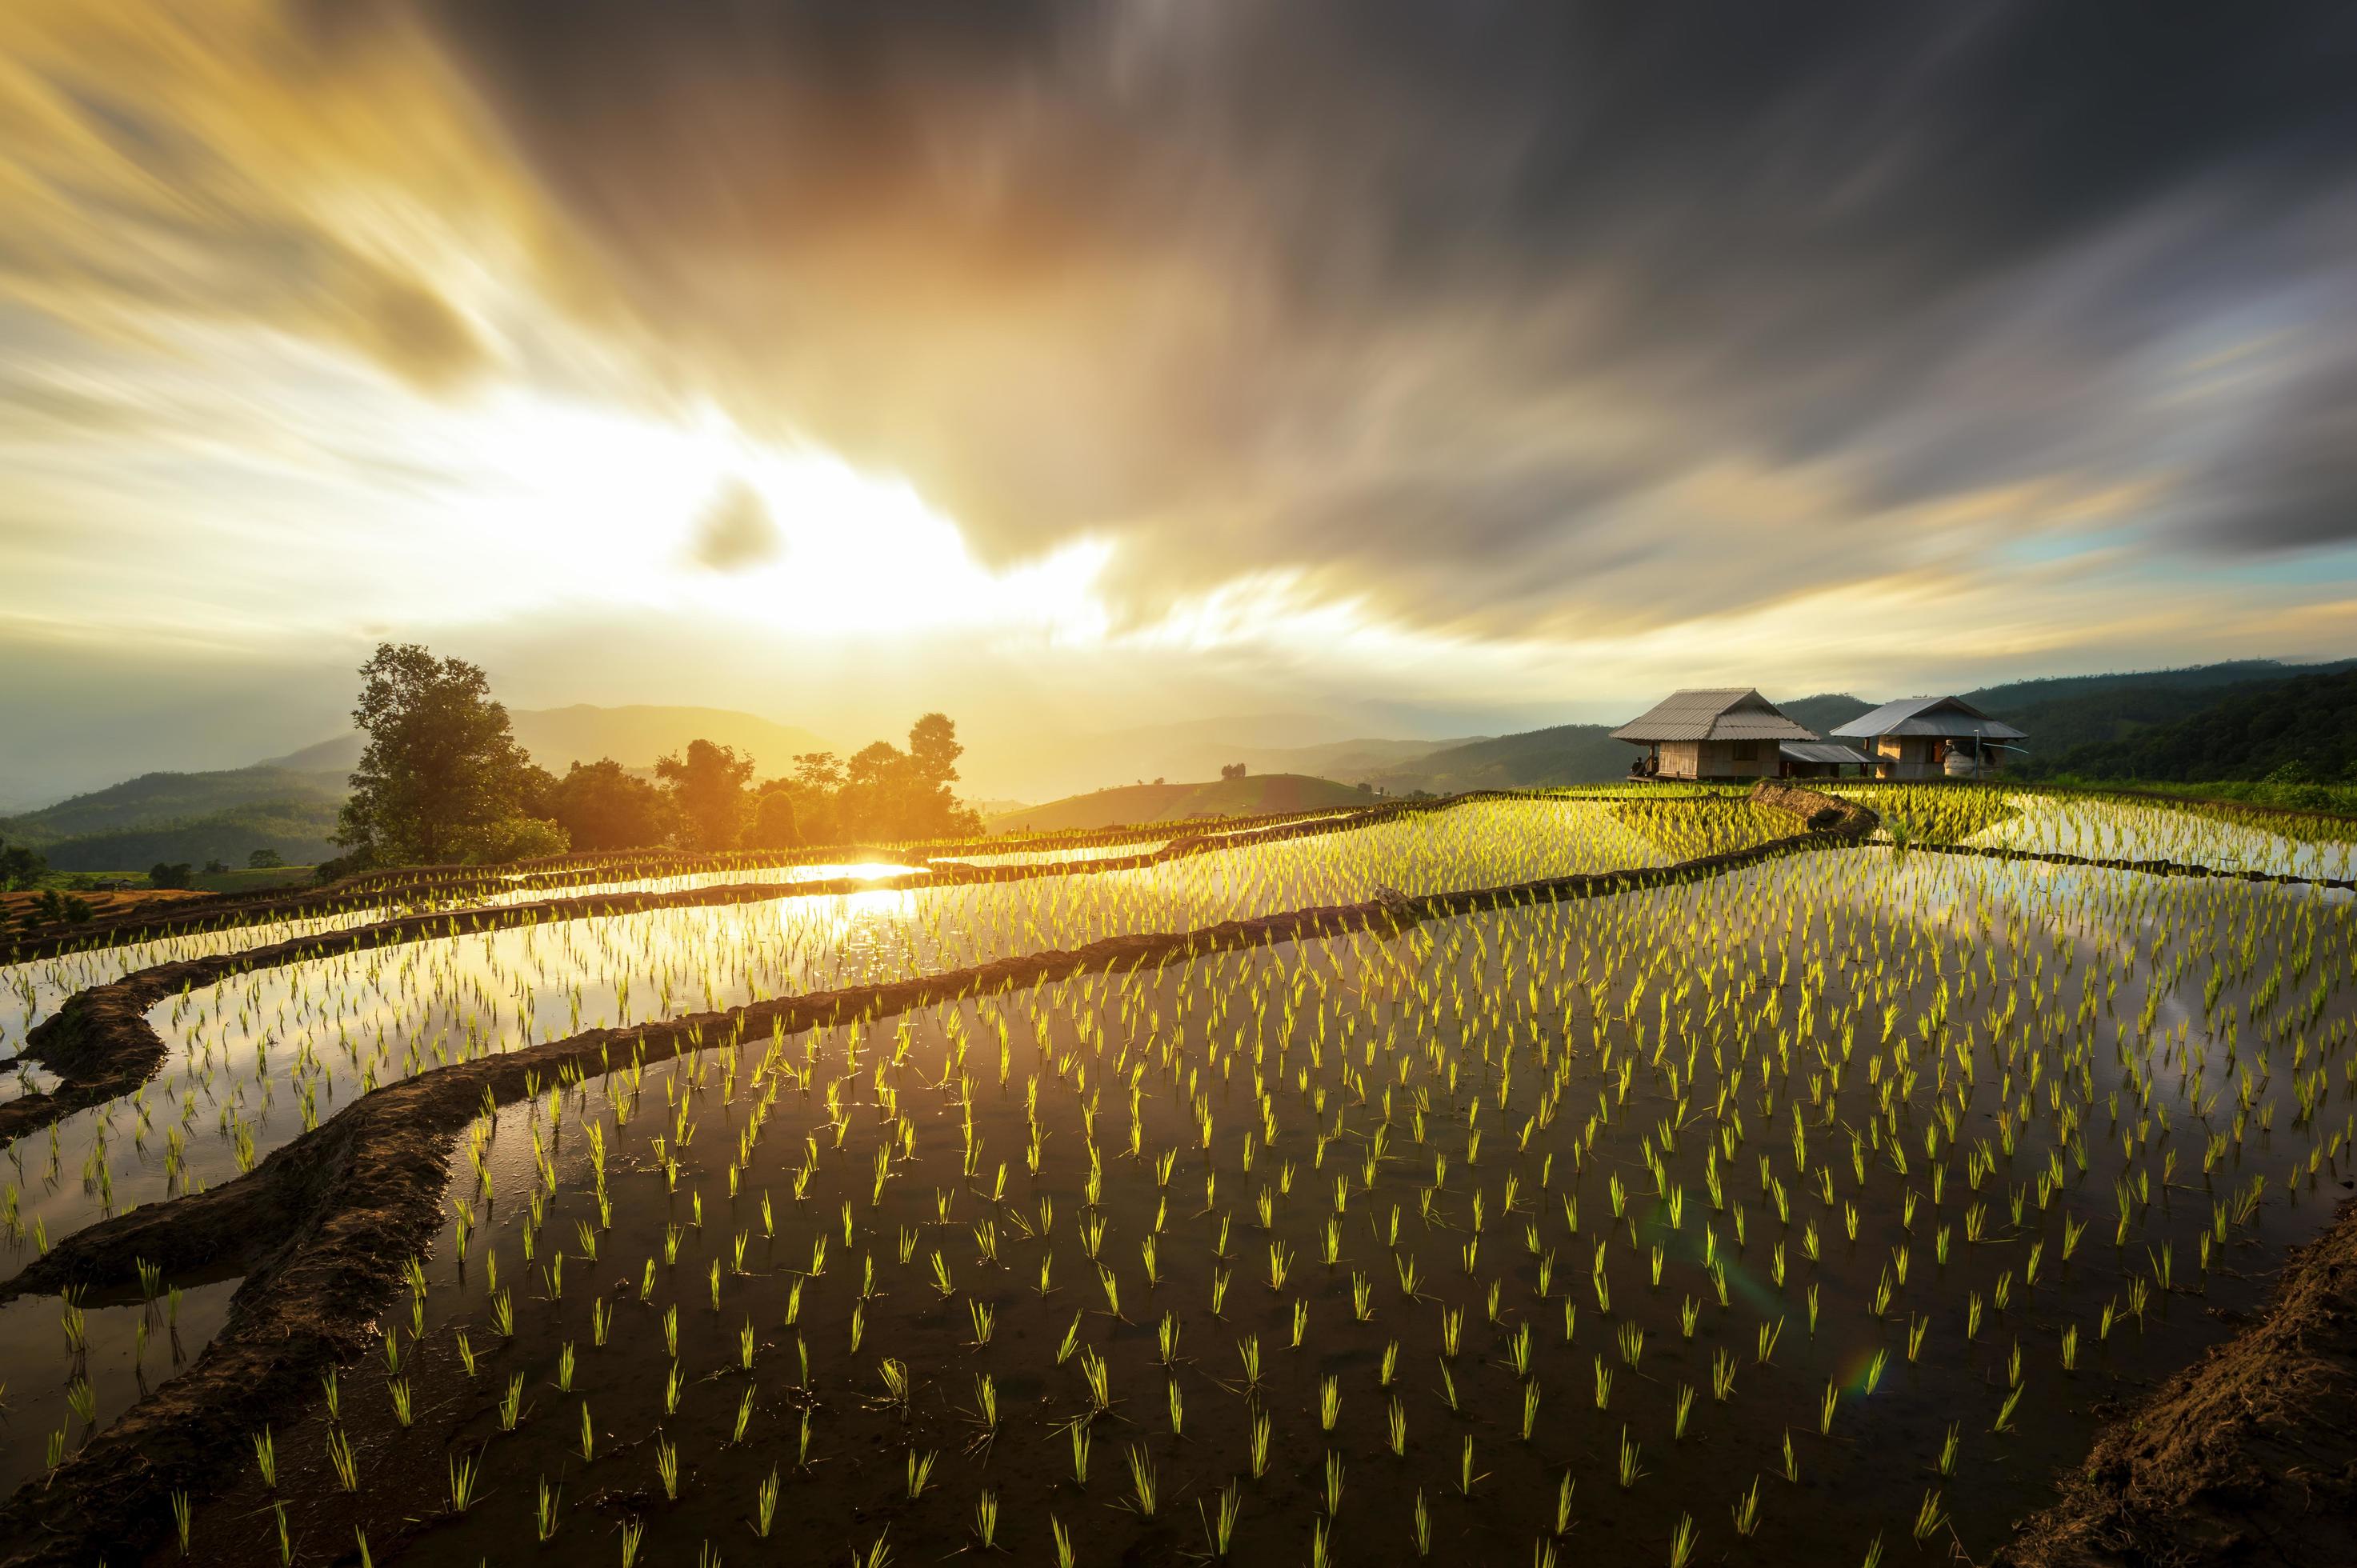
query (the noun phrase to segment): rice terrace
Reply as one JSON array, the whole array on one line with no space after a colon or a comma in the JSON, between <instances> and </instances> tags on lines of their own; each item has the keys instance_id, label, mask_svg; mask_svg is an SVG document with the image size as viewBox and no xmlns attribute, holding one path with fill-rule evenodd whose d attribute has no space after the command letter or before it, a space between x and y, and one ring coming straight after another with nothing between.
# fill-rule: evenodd
<instances>
[{"instance_id":1,"label":"rice terrace","mask_svg":"<svg viewBox=\"0 0 2357 1568\"><path fill-rule=\"evenodd\" d=\"M0 0L0 1568L2357 1568L2357 4L2075 0Z\"/></svg>"},{"instance_id":2,"label":"rice terrace","mask_svg":"<svg viewBox=\"0 0 2357 1568\"><path fill-rule=\"evenodd\" d=\"M1032 1562L1756 1562L2057 1561L2072 1541L2165 1527L2185 1477L2081 1464L2112 1423L2257 1320L2299 1248L2347 1249L2330 1226L2352 1157L2352 835L2335 820L1994 786L1759 783L1471 794L1207 831L701 857L590 856L387 879L30 944L16 957L4 1329L10 1561L453 1561L928 1560L963 1549ZM2346 1391L2346 1325L2309 1352L2270 1350L2247 1413L2290 1421ZM2347 1518L2274 1523L2345 1543Z\"/></svg>"}]
</instances>

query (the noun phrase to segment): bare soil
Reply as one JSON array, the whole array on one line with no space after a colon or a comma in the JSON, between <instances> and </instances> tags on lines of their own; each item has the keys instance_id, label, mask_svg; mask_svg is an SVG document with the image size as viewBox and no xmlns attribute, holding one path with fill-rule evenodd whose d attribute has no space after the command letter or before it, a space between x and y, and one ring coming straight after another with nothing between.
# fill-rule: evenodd
<instances>
[{"instance_id":1,"label":"bare soil","mask_svg":"<svg viewBox=\"0 0 2357 1568\"><path fill-rule=\"evenodd\" d=\"M1996 1568L2190 1568L2271 1563L2312 1568L2357 1563L2357 1202L2349 1202L2323 1237L2295 1253L2280 1277L2276 1300L2257 1323L2169 1381L2149 1401L2105 1431L2081 1468L2062 1480L2062 1500L2026 1522L2016 1541L1997 1555Z\"/></svg>"}]
</instances>

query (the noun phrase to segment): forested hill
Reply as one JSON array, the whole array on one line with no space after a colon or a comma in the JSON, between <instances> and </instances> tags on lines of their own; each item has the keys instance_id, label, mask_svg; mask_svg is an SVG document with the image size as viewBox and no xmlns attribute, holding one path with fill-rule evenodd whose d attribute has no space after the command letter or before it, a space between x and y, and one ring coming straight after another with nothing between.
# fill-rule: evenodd
<instances>
[{"instance_id":1,"label":"forested hill","mask_svg":"<svg viewBox=\"0 0 2357 1568\"><path fill-rule=\"evenodd\" d=\"M2029 753L2048 773L2063 755L2096 743L2123 742L2196 716L2225 699L2281 686L2295 680L2333 675L2357 668L2357 660L2298 666L2268 660L2251 660L2173 670L2046 679L1983 688L1963 693L1969 702L2028 732Z\"/></svg>"},{"instance_id":2,"label":"forested hill","mask_svg":"<svg viewBox=\"0 0 2357 1568\"><path fill-rule=\"evenodd\" d=\"M1375 803L1369 792L1329 779L1298 775L1269 774L1195 783L1156 783L1117 787L1028 808L991 819L986 825L990 832L1034 833L1092 829L1139 822L1173 822L1215 816L1250 816Z\"/></svg>"},{"instance_id":3,"label":"forested hill","mask_svg":"<svg viewBox=\"0 0 2357 1568\"><path fill-rule=\"evenodd\" d=\"M199 863L216 859L242 866L253 851L266 848L291 865L311 864L334 852L329 841L346 789L341 775L266 766L194 773L152 773L0 822L0 837L39 850L53 868L61 871L139 871L158 861Z\"/></svg>"},{"instance_id":4,"label":"forested hill","mask_svg":"<svg viewBox=\"0 0 2357 1568\"><path fill-rule=\"evenodd\" d=\"M2319 781L2343 779L2357 766L2357 669L2212 688L2207 703L2190 713L2117 738L2095 741L2053 752L2040 747L2023 772L2031 777L2066 773L2087 778L2188 781L2256 780L2293 765Z\"/></svg>"}]
</instances>

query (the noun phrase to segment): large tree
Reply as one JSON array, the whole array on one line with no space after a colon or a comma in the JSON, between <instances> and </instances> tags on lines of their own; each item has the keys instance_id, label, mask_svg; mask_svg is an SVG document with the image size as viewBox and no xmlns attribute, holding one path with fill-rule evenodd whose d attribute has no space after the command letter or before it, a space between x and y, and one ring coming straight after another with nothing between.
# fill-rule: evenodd
<instances>
[{"instance_id":1,"label":"large tree","mask_svg":"<svg viewBox=\"0 0 2357 1568\"><path fill-rule=\"evenodd\" d=\"M879 740L862 749L845 762L834 800L834 825L842 836L912 839L958 836L980 832L980 817L955 799L952 787L959 779L955 764L963 750L951 719L937 713L924 715L909 729L908 751Z\"/></svg>"},{"instance_id":2,"label":"large tree","mask_svg":"<svg viewBox=\"0 0 2357 1568\"><path fill-rule=\"evenodd\" d=\"M691 847L709 851L737 848L749 809L748 787L754 768L753 759L728 746L698 738L690 742L683 753L658 757L655 768L683 822L684 836Z\"/></svg>"},{"instance_id":3,"label":"large tree","mask_svg":"<svg viewBox=\"0 0 2357 1568\"><path fill-rule=\"evenodd\" d=\"M608 757L593 763L574 762L566 774L554 784L548 798L549 813L567 832L575 850L594 851L650 847L668 843L679 831L680 816L666 792L649 780L628 772L617 760Z\"/></svg>"},{"instance_id":4,"label":"large tree","mask_svg":"<svg viewBox=\"0 0 2357 1568\"><path fill-rule=\"evenodd\" d=\"M565 847L554 825L533 822L538 796L550 782L514 739L506 709L490 696L483 670L457 658L438 659L420 644L382 644L361 670L363 683L353 722L369 738L341 816L337 841L372 865L432 864L474 858L522 846L535 854Z\"/></svg>"}]
</instances>

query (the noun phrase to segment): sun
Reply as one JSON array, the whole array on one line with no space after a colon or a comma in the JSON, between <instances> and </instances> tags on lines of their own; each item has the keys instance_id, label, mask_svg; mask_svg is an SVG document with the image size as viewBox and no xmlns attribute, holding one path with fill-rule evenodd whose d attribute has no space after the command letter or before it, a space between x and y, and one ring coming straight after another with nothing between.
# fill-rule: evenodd
<instances>
[{"instance_id":1,"label":"sun","mask_svg":"<svg viewBox=\"0 0 2357 1568\"><path fill-rule=\"evenodd\" d=\"M811 634L896 634L975 627L1021 629L1063 644L1101 637L1108 620L1095 590L1112 548L1097 539L1076 538L1034 559L997 567L979 560L958 521L931 504L905 477L865 470L822 448L758 440L710 406L671 419L583 403L515 393L475 414L451 471L463 498L455 526L476 540L495 569L527 562L550 594L572 602L605 600L780 625ZM743 510L731 523L748 535L724 553L702 547L716 507Z\"/></svg>"}]
</instances>

